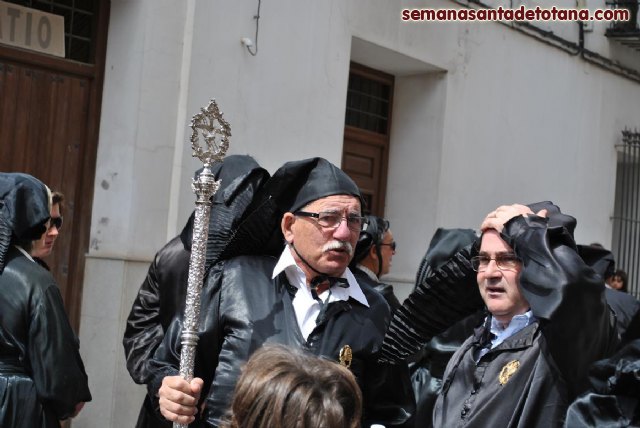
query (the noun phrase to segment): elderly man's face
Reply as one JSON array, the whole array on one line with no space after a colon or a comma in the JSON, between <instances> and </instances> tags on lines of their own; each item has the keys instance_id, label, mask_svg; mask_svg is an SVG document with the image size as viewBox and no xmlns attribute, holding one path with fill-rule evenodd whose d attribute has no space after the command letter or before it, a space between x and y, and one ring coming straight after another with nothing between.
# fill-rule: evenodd
<instances>
[{"instance_id":1,"label":"elderly man's face","mask_svg":"<svg viewBox=\"0 0 640 428\"><path fill-rule=\"evenodd\" d=\"M332 276L340 276L346 269L353 255L353 251L359 236L359 230L350 230L345 217L352 215L361 216L359 200L353 196L343 195L332 195L312 202L301 210L314 213L329 212L334 212L344 217L337 228L328 228L321 226L315 218L298 216L287 212L283 218L282 225L283 233L287 242L292 243L300 255L314 268L319 271ZM298 265L306 274L308 279L316 274L308 268L293 253ZM349 251L343 243L348 243L351 250Z\"/></svg>"},{"instance_id":2,"label":"elderly man's face","mask_svg":"<svg viewBox=\"0 0 640 428\"><path fill-rule=\"evenodd\" d=\"M522 268L519 262L512 268L499 268L495 260L491 260L486 266L477 273L477 277L480 293L489 311L497 321L505 324L510 322L513 316L525 313L529 308L529 304L521 293L518 277ZM495 259L496 257L513 254L512 248L502 239L497 231L490 229L483 234L479 255Z\"/></svg>"}]
</instances>

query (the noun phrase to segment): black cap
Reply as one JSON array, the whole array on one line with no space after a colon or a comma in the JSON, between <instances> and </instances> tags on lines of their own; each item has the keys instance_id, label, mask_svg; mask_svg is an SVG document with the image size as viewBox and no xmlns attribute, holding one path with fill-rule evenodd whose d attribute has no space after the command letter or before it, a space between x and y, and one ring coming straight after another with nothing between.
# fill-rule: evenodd
<instances>
[{"instance_id":1,"label":"black cap","mask_svg":"<svg viewBox=\"0 0 640 428\"><path fill-rule=\"evenodd\" d=\"M362 206L363 202L358 185L342 170L325 159L317 157L298 161L287 162L274 173L268 185L270 194L275 198L282 209L290 212L294 212L314 201L321 198L334 195L350 195L359 199Z\"/></svg>"}]
</instances>

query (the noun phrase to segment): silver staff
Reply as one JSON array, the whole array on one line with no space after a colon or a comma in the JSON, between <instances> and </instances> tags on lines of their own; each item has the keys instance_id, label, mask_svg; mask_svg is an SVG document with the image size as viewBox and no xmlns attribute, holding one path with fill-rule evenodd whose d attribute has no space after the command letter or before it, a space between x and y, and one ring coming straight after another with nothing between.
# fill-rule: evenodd
<instances>
[{"instance_id":1,"label":"silver staff","mask_svg":"<svg viewBox=\"0 0 640 428\"><path fill-rule=\"evenodd\" d=\"M194 115L190 124L192 131L190 140L192 144L193 155L203 162L204 168L197 178L193 180L192 189L196 195L196 205L187 289L181 343L180 375L186 380L190 382L193 378L195 351L198 339L198 323L200 312L200 300L204 275L204 271L206 256L206 247L211 207L210 202L220 185L220 181L216 181L211 169L212 164L222 161L227 151L231 134L229 124L225 120L215 101L211 100L206 108L201 108L199 113ZM186 425L174 423L173 428L186 428ZM206 150L199 145L201 137L205 144Z\"/></svg>"}]
</instances>

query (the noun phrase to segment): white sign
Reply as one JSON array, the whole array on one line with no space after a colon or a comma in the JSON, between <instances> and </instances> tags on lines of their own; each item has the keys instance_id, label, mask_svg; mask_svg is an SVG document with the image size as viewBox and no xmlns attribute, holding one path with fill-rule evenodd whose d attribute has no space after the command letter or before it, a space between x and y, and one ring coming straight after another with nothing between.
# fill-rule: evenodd
<instances>
[{"instance_id":1,"label":"white sign","mask_svg":"<svg viewBox=\"0 0 640 428\"><path fill-rule=\"evenodd\" d=\"M64 30L64 17L6 2L0 0L0 43L49 54L61 57L65 57Z\"/></svg>"}]
</instances>

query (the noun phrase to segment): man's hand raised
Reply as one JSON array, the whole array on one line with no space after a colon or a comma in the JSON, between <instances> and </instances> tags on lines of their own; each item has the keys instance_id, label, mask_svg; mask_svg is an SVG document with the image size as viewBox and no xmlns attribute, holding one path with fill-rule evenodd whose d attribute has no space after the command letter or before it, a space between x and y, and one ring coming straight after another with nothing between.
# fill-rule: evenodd
<instances>
[{"instance_id":1,"label":"man's hand raised","mask_svg":"<svg viewBox=\"0 0 640 428\"><path fill-rule=\"evenodd\" d=\"M514 204L510 205L506 205L500 206L486 216L480 227L482 233L488 229L494 229L501 233L505 223L509 221L512 218L520 215L527 216L530 214L534 214L531 210L528 206L519 204ZM542 217L546 217L547 211L548 210L544 209L536 213L535 215Z\"/></svg>"}]
</instances>

